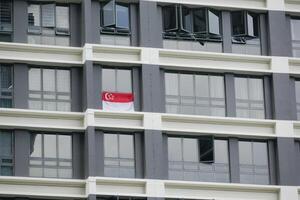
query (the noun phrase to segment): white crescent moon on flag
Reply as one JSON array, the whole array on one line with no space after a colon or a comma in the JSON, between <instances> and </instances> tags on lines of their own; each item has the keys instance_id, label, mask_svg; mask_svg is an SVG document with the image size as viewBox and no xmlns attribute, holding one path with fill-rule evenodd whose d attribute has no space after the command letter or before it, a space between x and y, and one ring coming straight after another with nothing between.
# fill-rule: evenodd
<instances>
[{"instance_id":1,"label":"white crescent moon on flag","mask_svg":"<svg viewBox=\"0 0 300 200\"><path fill-rule=\"evenodd\" d=\"M106 93L105 95L105 99L109 100L113 100L113 95L110 93Z\"/></svg>"}]
</instances>

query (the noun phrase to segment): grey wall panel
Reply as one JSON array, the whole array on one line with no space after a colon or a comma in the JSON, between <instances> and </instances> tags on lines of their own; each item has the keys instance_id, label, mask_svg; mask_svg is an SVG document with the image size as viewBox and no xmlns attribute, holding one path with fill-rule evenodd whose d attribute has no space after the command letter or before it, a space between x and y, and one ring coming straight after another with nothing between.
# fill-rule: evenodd
<instances>
[{"instance_id":1,"label":"grey wall panel","mask_svg":"<svg viewBox=\"0 0 300 200\"><path fill-rule=\"evenodd\" d=\"M294 138L277 138L277 158L278 178L278 184L281 185L297 185L297 176L294 175L297 174L297 173L295 157L296 157L295 143Z\"/></svg>"},{"instance_id":2,"label":"grey wall panel","mask_svg":"<svg viewBox=\"0 0 300 200\"><path fill-rule=\"evenodd\" d=\"M296 169L300 169L300 141L296 141L298 142L295 142L296 156L296 160L295 158L296 162ZM298 176L297 183L298 187L300 184L300 176Z\"/></svg>"},{"instance_id":3,"label":"grey wall panel","mask_svg":"<svg viewBox=\"0 0 300 200\"><path fill-rule=\"evenodd\" d=\"M141 75L142 83L142 90L141 88L142 94L142 111L149 112L162 112L164 109L164 103L162 100L161 94L162 94L161 90L163 89L161 77L161 74L159 66L155 65L142 64L142 69Z\"/></svg>"},{"instance_id":4,"label":"grey wall panel","mask_svg":"<svg viewBox=\"0 0 300 200\"><path fill-rule=\"evenodd\" d=\"M158 130L145 130L144 133L144 147L145 151L144 156L144 163L145 167L144 168L145 178L152 179L166 179L167 177L167 172L168 164L166 158L165 160L165 156L167 153L165 151L162 132Z\"/></svg>"},{"instance_id":5,"label":"grey wall panel","mask_svg":"<svg viewBox=\"0 0 300 200\"><path fill-rule=\"evenodd\" d=\"M276 161L276 148L275 141L273 141L269 140L268 143L268 148L269 162L270 178L270 184L272 185L276 185L277 183L277 176L276 172L277 174Z\"/></svg>"},{"instance_id":6,"label":"grey wall panel","mask_svg":"<svg viewBox=\"0 0 300 200\"><path fill-rule=\"evenodd\" d=\"M92 0L82 0L81 7L81 15L82 39L82 46L86 43L93 43L93 31L90 30L93 30L92 17Z\"/></svg>"},{"instance_id":7,"label":"grey wall panel","mask_svg":"<svg viewBox=\"0 0 300 200\"><path fill-rule=\"evenodd\" d=\"M76 4L72 3L70 5L70 46L74 46L77 47L81 46L81 12L81 8L80 4Z\"/></svg>"},{"instance_id":8,"label":"grey wall panel","mask_svg":"<svg viewBox=\"0 0 300 200\"><path fill-rule=\"evenodd\" d=\"M83 156L84 148L84 134L80 133L74 133L73 136L73 145L72 143L73 153L73 178L78 179L83 179L84 177L84 154Z\"/></svg>"},{"instance_id":9,"label":"grey wall panel","mask_svg":"<svg viewBox=\"0 0 300 200\"><path fill-rule=\"evenodd\" d=\"M264 76L263 81L264 85L264 89L265 111L265 118L268 119L272 119L273 117L273 109L272 104L273 106L272 95L272 90L271 81L269 76Z\"/></svg>"},{"instance_id":10,"label":"grey wall panel","mask_svg":"<svg viewBox=\"0 0 300 200\"><path fill-rule=\"evenodd\" d=\"M290 32L288 29L289 27L285 12L283 11L268 11L268 22L269 50L269 55L274 56L292 56L291 40L289 38Z\"/></svg>"},{"instance_id":11,"label":"grey wall panel","mask_svg":"<svg viewBox=\"0 0 300 200\"><path fill-rule=\"evenodd\" d=\"M235 117L236 115L236 109L235 92L234 79L234 75L232 74L225 74L225 86L226 110L226 116L231 117Z\"/></svg>"},{"instance_id":12,"label":"grey wall panel","mask_svg":"<svg viewBox=\"0 0 300 200\"><path fill-rule=\"evenodd\" d=\"M13 73L14 77L13 78L14 83L13 88L14 107L17 108L25 109L28 108L28 84L29 86L28 79L28 66L25 64L14 64L14 68Z\"/></svg>"},{"instance_id":13,"label":"grey wall panel","mask_svg":"<svg viewBox=\"0 0 300 200\"><path fill-rule=\"evenodd\" d=\"M291 115L292 119L297 120L298 120L297 117L297 111L296 107L297 109L296 98L295 82L295 78L291 77L290 76L291 87L290 92L291 96L290 94L291 111Z\"/></svg>"},{"instance_id":14,"label":"grey wall panel","mask_svg":"<svg viewBox=\"0 0 300 200\"><path fill-rule=\"evenodd\" d=\"M96 175L99 176L104 176L104 135L102 131L96 131L96 139L95 146L96 164Z\"/></svg>"},{"instance_id":15,"label":"grey wall panel","mask_svg":"<svg viewBox=\"0 0 300 200\"><path fill-rule=\"evenodd\" d=\"M232 183L239 183L240 181L240 175L239 160L239 156L238 139L236 138L229 138L229 143L228 141L229 147L229 154L230 172L230 179Z\"/></svg>"},{"instance_id":16,"label":"grey wall panel","mask_svg":"<svg viewBox=\"0 0 300 200\"><path fill-rule=\"evenodd\" d=\"M92 26L90 30L88 31L92 32L92 43L96 43L96 44L100 43L100 5L99 0L92 0L92 8L91 12L92 18Z\"/></svg>"},{"instance_id":17,"label":"grey wall panel","mask_svg":"<svg viewBox=\"0 0 300 200\"><path fill-rule=\"evenodd\" d=\"M71 68L71 101L72 99L71 107L71 111L75 112L79 112L82 111L82 69L77 67L73 67L75 68Z\"/></svg>"},{"instance_id":18,"label":"grey wall panel","mask_svg":"<svg viewBox=\"0 0 300 200\"><path fill-rule=\"evenodd\" d=\"M15 160L14 158L15 167L14 172L15 176L29 176L29 167L30 147L30 135L29 131L25 130L15 130L14 133L14 146Z\"/></svg>"},{"instance_id":19,"label":"grey wall panel","mask_svg":"<svg viewBox=\"0 0 300 200\"><path fill-rule=\"evenodd\" d=\"M260 21L259 25L260 29L261 48L261 55L268 55L268 35L267 22L266 15L264 14L260 14L259 17L259 21Z\"/></svg>"},{"instance_id":20,"label":"grey wall panel","mask_svg":"<svg viewBox=\"0 0 300 200\"><path fill-rule=\"evenodd\" d=\"M103 108L102 107L102 96L101 98L102 90L102 70L101 66L97 65L94 65L93 73L94 89L94 93L93 93L95 105L94 104L94 108L99 109Z\"/></svg>"},{"instance_id":21,"label":"grey wall panel","mask_svg":"<svg viewBox=\"0 0 300 200\"><path fill-rule=\"evenodd\" d=\"M27 27L28 23L27 8L27 1L21 0L13 0L13 40L14 42L23 43L27 43Z\"/></svg>"},{"instance_id":22,"label":"grey wall panel","mask_svg":"<svg viewBox=\"0 0 300 200\"><path fill-rule=\"evenodd\" d=\"M222 17L222 25L223 43L223 52L226 53L231 53L232 51L232 36L231 29L231 15L229 11L222 11L221 15Z\"/></svg>"},{"instance_id":23,"label":"grey wall panel","mask_svg":"<svg viewBox=\"0 0 300 200\"><path fill-rule=\"evenodd\" d=\"M134 107L135 111L140 111L141 109L141 90L140 86L141 86L140 72L139 68L134 67L132 70L133 79L132 84L133 84L134 98Z\"/></svg>"},{"instance_id":24,"label":"grey wall panel","mask_svg":"<svg viewBox=\"0 0 300 200\"><path fill-rule=\"evenodd\" d=\"M138 18L139 14L138 9L138 4L130 4L130 21L131 37L131 45L134 46L138 46L139 40L139 23Z\"/></svg>"},{"instance_id":25,"label":"grey wall panel","mask_svg":"<svg viewBox=\"0 0 300 200\"><path fill-rule=\"evenodd\" d=\"M143 150L144 145L143 138L143 134L141 133L136 133L134 134L135 148L135 172L136 178L144 178L144 162L143 158L144 152L144 148Z\"/></svg>"},{"instance_id":26,"label":"grey wall panel","mask_svg":"<svg viewBox=\"0 0 300 200\"><path fill-rule=\"evenodd\" d=\"M97 161L96 148L96 139L95 128L93 127L87 127L87 128L84 135L84 164L85 178L89 177L90 176L97 176L96 161Z\"/></svg>"},{"instance_id":27,"label":"grey wall panel","mask_svg":"<svg viewBox=\"0 0 300 200\"><path fill-rule=\"evenodd\" d=\"M162 39L162 29L160 25L159 24L162 20L157 6L157 2L141 0L139 3L139 29L140 27L139 37L140 41L139 42L140 46L147 47L153 47L160 48L163 46Z\"/></svg>"},{"instance_id":28,"label":"grey wall panel","mask_svg":"<svg viewBox=\"0 0 300 200\"><path fill-rule=\"evenodd\" d=\"M83 67L83 78L82 89L83 107L83 111L84 111L88 108L95 108L95 102L94 85L93 81L94 71L93 62L91 61L86 61Z\"/></svg>"},{"instance_id":29,"label":"grey wall panel","mask_svg":"<svg viewBox=\"0 0 300 200\"><path fill-rule=\"evenodd\" d=\"M273 73L272 78L272 82L273 106L273 111L274 119L281 120L290 120L294 119L292 117L293 115L291 114L295 109L291 107L291 100L290 102L291 94L291 83L290 79L289 74L285 74Z\"/></svg>"}]
</instances>

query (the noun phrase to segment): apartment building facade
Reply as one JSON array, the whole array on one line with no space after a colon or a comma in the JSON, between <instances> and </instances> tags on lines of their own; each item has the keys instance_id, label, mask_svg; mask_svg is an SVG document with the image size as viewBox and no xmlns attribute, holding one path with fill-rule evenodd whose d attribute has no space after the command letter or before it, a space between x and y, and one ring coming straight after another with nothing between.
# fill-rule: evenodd
<instances>
[{"instance_id":1,"label":"apartment building facade","mask_svg":"<svg viewBox=\"0 0 300 200\"><path fill-rule=\"evenodd\" d=\"M163 200L172 199L218 200L300 200L300 82L300 0L180 0L59 0L55 1L33 0L0 0L0 192L1 199L80 199L84 200L119 199ZM129 110L107 106L105 100L113 100L117 94L130 95L132 106Z\"/></svg>"}]
</instances>

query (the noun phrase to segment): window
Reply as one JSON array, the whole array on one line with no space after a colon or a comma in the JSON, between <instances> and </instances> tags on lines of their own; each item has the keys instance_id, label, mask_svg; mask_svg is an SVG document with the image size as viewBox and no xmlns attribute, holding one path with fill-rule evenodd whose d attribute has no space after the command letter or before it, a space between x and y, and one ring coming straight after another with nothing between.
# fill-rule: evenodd
<instances>
[{"instance_id":1,"label":"window","mask_svg":"<svg viewBox=\"0 0 300 200\"><path fill-rule=\"evenodd\" d=\"M103 32L124 33L129 33L130 29L129 8L129 4L119 3L114 0L110 0L102 5L101 15L101 20L102 30Z\"/></svg>"},{"instance_id":2,"label":"window","mask_svg":"<svg viewBox=\"0 0 300 200\"><path fill-rule=\"evenodd\" d=\"M232 12L231 16L232 20L232 35L236 41L242 42L246 42L246 40L257 38L259 35L259 24L258 17L256 14L245 11L234 11L236 12Z\"/></svg>"},{"instance_id":3,"label":"window","mask_svg":"<svg viewBox=\"0 0 300 200\"><path fill-rule=\"evenodd\" d=\"M31 43L39 44L56 45L69 46L69 34L70 36L69 27L69 6L62 6L54 4L44 3L46 4L29 4L28 9L28 42Z\"/></svg>"},{"instance_id":4,"label":"window","mask_svg":"<svg viewBox=\"0 0 300 200\"><path fill-rule=\"evenodd\" d=\"M103 68L102 71L102 91L113 92L128 93L132 93L132 71L127 69L117 69L107 68Z\"/></svg>"},{"instance_id":5,"label":"window","mask_svg":"<svg viewBox=\"0 0 300 200\"><path fill-rule=\"evenodd\" d=\"M221 40L220 23L220 15L218 11L212 9L204 8L197 8L193 9L185 6L179 5L173 5L171 6L167 6L163 7L163 15L164 35L166 38L179 37L189 37L195 40L202 39L200 40L213 39L219 41Z\"/></svg>"},{"instance_id":6,"label":"window","mask_svg":"<svg viewBox=\"0 0 300 200\"><path fill-rule=\"evenodd\" d=\"M0 175L7 176L12 176L13 174L13 138L12 133L11 131L1 130L0 133Z\"/></svg>"},{"instance_id":7,"label":"window","mask_svg":"<svg viewBox=\"0 0 300 200\"><path fill-rule=\"evenodd\" d=\"M53 69L31 68L29 71L29 109L45 110L62 111L70 111L71 109L71 76L69 70Z\"/></svg>"},{"instance_id":8,"label":"window","mask_svg":"<svg viewBox=\"0 0 300 200\"><path fill-rule=\"evenodd\" d=\"M60 178L72 178L72 136L68 135L52 134L36 134L32 133L31 136L30 162L29 176L33 177L37 177Z\"/></svg>"},{"instance_id":9,"label":"window","mask_svg":"<svg viewBox=\"0 0 300 200\"><path fill-rule=\"evenodd\" d=\"M214 141L212 137L203 137L198 138L169 137L168 138L168 150L169 172L169 179L181 180L204 181L229 182L229 165L228 144L227 140L215 139Z\"/></svg>"},{"instance_id":10,"label":"window","mask_svg":"<svg viewBox=\"0 0 300 200\"><path fill-rule=\"evenodd\" d=\"M0 3L0 41L8 42L11 41L12 23L12 1L10 0L1 0Z\"/></svg>"},{"instance_id":11,"label":"window","mask_svg":"<svg viewBox=\"0 0 300 200\"><path fill-rule=\"evenodd\" d=\"M0 64L0 107L9 108L13 107L12 106L12 95L13 89L12 72L12 68L11 66L2 64L1 66Z\"/></svg>"},{"instance_id":12,"label":"window","mask_svg":"<svg viewBox=\"0 0 300 200\"><path fill-rule=\"evenodd\" d=\"M265 118L264 94L264 87L263 80L264 79L260 78L235 77L235 87L236 109L236 115L237 117L248 118L258 118L262 119Z\"/></svg>"},{"instance_id":13,"label":"window","mask_svg":"<svg viewBox=\"0 0 300 200\"><path fill-rule=\"evenodd\" d=\"M240 179L241 183L258 184L269 184L269 175L268 152L268 147L266 142L259 142L243 141L239 141L239 151L240 173Z\"/></svg>"},{"instance_id":14,"label":"window","mask_svg":"<svg viewBox=\"0 0 300 200\"><path fill-rule=\"evenodd\" d=\"M223 76L214 75L196 74L171 73L167 72L165 75L165 92L166 112L170 113L193 114L202 115L221 116L225 116L225 97L224 80Z\"/></svg>"},{"instance_id":15,"label":"window","mask_svg":"<svg viewBox=\"0 0 300 200\"><path fill-rule=\"evenodd\" d=\"M291 28L292 40L293 56L296 57L300 57L300 31L299 33L300 29L300 19L291 19Z\"/></svg>"},{"instance_id":16,"label":"window","mask_svg":"<svg viewBox=\"0 0 300 200\"><path fill-rule=\"evenodd\" d=\"M106 133L105 135L104 133L104 175L106 176L115 177L134 178L135 176L135 154L134 141L134 137L133 135L121 134L110 134Z\"/></svg>"}]
</instances>

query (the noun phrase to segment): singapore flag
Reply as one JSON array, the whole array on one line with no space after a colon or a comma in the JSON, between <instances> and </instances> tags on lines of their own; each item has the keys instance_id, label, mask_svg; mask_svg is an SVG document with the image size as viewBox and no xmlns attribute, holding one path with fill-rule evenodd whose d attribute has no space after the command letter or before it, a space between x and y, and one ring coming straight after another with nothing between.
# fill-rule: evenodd
<instances>
[{"instance_id":1,"label":"singapore flag","mask_svg":"<svg viewBox=\"0 0 300 200\"><path fill-rule=\"evenodd\" d=\"M106 92L102 92L102 100L103 110L108 111L134 111L134 98L132 93L124 93L108 92L104 91Z\"/></svg>"}]
</instances>

